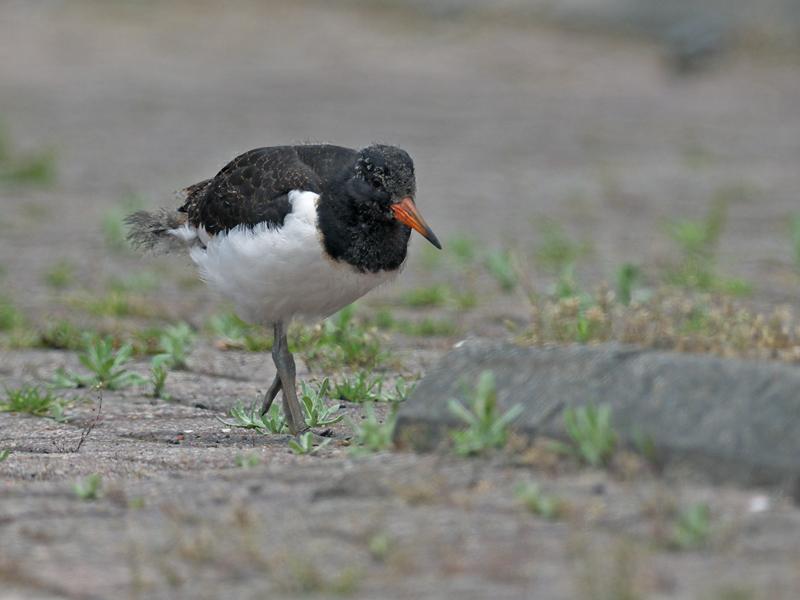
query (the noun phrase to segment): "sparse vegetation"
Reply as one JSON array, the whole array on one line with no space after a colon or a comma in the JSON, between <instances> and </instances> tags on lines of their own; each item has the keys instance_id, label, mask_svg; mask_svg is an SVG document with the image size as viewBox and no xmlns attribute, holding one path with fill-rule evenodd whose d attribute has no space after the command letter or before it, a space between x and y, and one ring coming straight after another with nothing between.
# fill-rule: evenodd
<instances>
[{"instance_id":1,"label":"sparse vegetation","mask_svg":"<svg viewBox=\"0 0 800 600\"><path fill-rule=\"evenodd\" d=\"M380 401L386 399L382 392L384 380L382 376L378 375L374 375L366 371L361 371L352 376L348 377L346 376L334 382L332 390L332 397L350 402L360 403L374 401Z\"/></svg>"},{"instance_id":2,"label":"sparse vegetation","mask_svg":"<svg viewBox=\"0 0 800 600\"><path fill-rule=\"evenodd\" d=\"M625 263L617 270L616 281L616 288L617 300L624 305L629 305L634 297L635 286L641 277L641 271L639 267L630 263Z\"/></svg>"},{"instance_id":3,"label":"sparse vegetation","mask_svg":"<svg viewBox=\"0 0 800 600\"><path fill-rule=\"evenodd\" d=\"M314 435L311 431L307 431L296 438L289 440L289 447L294 454L303 455L313 454L328 445L332 441L330 438L325 440L318 445L314 446Z\"/></svg>"},{"instance_id":4,"label":"sparse vegetation","mask_svg":"<svg viewBox=\"0 0 800 600\"><path fill-rule=\"evenodd\" d=\"M4 402L0 402L0 412L26 413L35 416L52 418L58 421L64 420L63 412L66 404L64 399L55 395L48 391L44 391L38 386L27 385L16 389L5 388L6 398Z\"/></svg>"},{"instance_id":5,"label":"sparse vegetation","mask_svg":"<svg viewBox=\"0 0 800 600\"><path fill-rule=\"evenodd\" d=\"M486 254L484 261L487 271L494 279L502 291L508 293L513 291L516 287L518 283L517 275L514 267L512 253L507 250L495 250Z\"/></svg>"},{"instance_id":6,"label":"sparse vegetation","mask_svg":"<svg viewBox=\"0 0 800 600\"><path fill-rule=\"evenodd\" d=\"M350 305L325 321L320 326L300 331L290 343L294 342L297 347L304 351L306 360L309 364L318 365L322 368L338 368L344 365L355 367L372 368L384 362L387 357L376 329L367 326L355 317L355 308Z\"/></svg>"},{"instance_id":7,"label":"sparse vegetation","mask_svg":"<svg viewBox=\"0 0 800 600\"><path fill-rule=\"evenodd\" d=\"M670 547L677 550L688 550L701 548L707 546L711 533L711 512L709 506L703 503L697 503L689 506L679 512L673 526L669 543Z\"/></svg>"},{"instance_id":8,"label":"sparse vegetation","mask_svg":"<svg viewBox=\"0 0 800 600\"><path fill-rule=\"evenodd\" d=\"M276 404L273 404L265 415L260 415L260 403L256 402L248 408L240 403L231 408L229 414L230 419L228 420L216 417L223 424L232 427L248 429L253 429L263 434L268 433L276 434L281 433L286 429L286 422L280 407Z\"/></svg>"},{"instance_id":9,"label":"sparse vegetation","mask_svg":"<svg viewBox=\"0 0 800 600\"><path fill-rule=\"evenodd\" d=\"M574 264L589 251L589 245L585 243L578 243L569 238L559 224L551 220L543 220L538 228L541 239L535 253L536 262L543 268L554 273L560 273L569 265Z\"/></svg>"},{"instance_id":10,"label":"sparse vegetation","mask_svg":"<svg viewBox=\"0 0 800 600\"><path fill-rule=\"evenodd\" d=\"M600 406L588 405L579 407L566 409L564 413L564 425L571 444L557 444L556 448L577 458L582 462L591 466L596 467L607 465L613 456L617 441L617 435L612 426L610 407L604 405Z\"/></svg>"},{"instance_id":11,"label":"sparse vegetation","mask_svg":"<svg viewBox=\"0 0 800 600\"><path fill-rule=\"evenodd\" d=\"M242 349L252 352L265 352L271 350L273 343L272 336L253 326L243 321L231 311L212 316L209 321L208 328L217 338L217 346L223 349Z\"/></svg>"},{"instance_id":12,"label":"sparse vegetation","mask_svg":"<svg viewBox=\"0 0 800 600\"><path fill-rule=\"evenodd\" d=\"M456 452L461 455L466 456L478 454L491 449L499 448L505 445L508 435L508 429L511 423L522 413L523 409L521 405L515 405L503 414L500 414L497 402L497 395L494 375L489 371L485 371L480 374L475 390L465 395L471 396L467 406L454 399L449 400L448 407L451 413L466 424L466 429L451 432L451 436Z\"/></svg>"},{"instance_id":13,"label":"sparse vegetation","mask_svg":"<svg viewBox=\"0 0 800 600\"><path fill-rule=\"evenodd\" d=\"M9 331L23 325L24 319L22 314L13 304L10 299L0 295L0 332Z\"/></svg>"},{"instance_id":14,"label":"sparse vegetation","mask_svg":"<svg viewBox=\"0 0 800 600\"><path fill-rule=\"evenodd\" d=\"M305 382L301 382L301 387L300 402L305 414L306 422L309 427L323 427L335 424L342 420L343 415L333 415L338 411L338 406L328 406L325 400L329 393L330 389L330 382L326 377L317 386L313 386Z\"/></svg>"},{"instance_id":15,"label":"sparse vegetation","mask_svg":"<svg viewBox=\"0 0 800 600\"><path fill-rule=\"evenodd\" d=\"M4 450L0 450L0 463L4 462L11 454L13 450L7 449L2 449Z\"/></svg>"},{"instance_id":16,"label":"sparse vegetation","mask_svg":"<svg viewBox=\"0 0 800 600\"><path fill-rule=\"evenodd\" d=\"M125 365L130 361L132 354L132 348L128 343L115 352L111 338L98 339L88 340L86 350L78 356L80 363L92 374L87 376L69 372L62 368L57 371L54 383L57 387L99 387L111 390L116 390L147 382L142 376L127 369Z\"/></svg>"},{"instance_id":17,"label":"sparse vegetation","mask_svg":"<svg viewBox=\"0 0 800 600\"><path fill-rule=\"evenodd\" d=\"M169 370L169 355L161 354L152 358L150 370L150 381L152 388L152 397L168 399L168 396L164 394L164 389Z\"/></svg>"},{"instance_id":18,"label":"sparse vegetation","mask_svg":"<svg viewBox=\"0 0 800 600\"><path fill-rule=\"evenodd\" d=\"M515 491L515 498L522 503L529 512L549 520L554 520L562 517L566 506L563 501L555 496L545 494L537 483L533 482L529 482L518 485Z\"/></svg>"},{"instance_id":19,"label":"sparse vegetation","mask_svg":"<svg viewBox=\"0 0 800 600\"><path fill-rule=\"evenodd\" d=\"M51 150L46 150L20 154L12 152L10 141L4 127L0 132L0 182L8 186L18 187L37 186L47 186L52 184L56 177L56 154Z\"/></svg>"},{"instance_id":20,"label":"sparse vegetation","mask_svg":"<svg viewBox=\"0 0 800 600\"><path fill-rule=\"evenodd\" d=\"M55 289L65 289L73 284L75 275L74 270L74 266L69 262L65 260L60 260L46 271L44 277L45 283L49 286Z\"/></svg>"},{"instance_id":21,"label":"sparse vegetation","mask_svg":"<svg viewBox=\"0 0 800 600\"><path fill-rule=\"evenodd\" d=\"M727 218L727 201L719 197L712 204L710 211L703 220L674 220L668 224L667 233L677 245L682 256L680 261L667 270L667 283L694 290L725 293L733 295L741 295L749 293L752 289L750 284L740 279L727 278L719 276L716 269L716 249Z\"/></svg>"},{"instance_id":22,"label":"sparse vegetation","mask_svg":"<svg viewBox=\"0 0 800 600\"><path fill-rule=\"evenodd\" d=\"M253 468L261 464L261 458L257 454L253 453L249 453L245 454L237 454L234 461L236 466L240 468Z\"/></svg>"},{"instance_id":23,"label":"sparse vegetation","mask_svg":"<svg viewBox=\"0 0 800 600\"><path fill-rule=\"evenodd\" d=\"M176 325L167 326L163 331L160 337L159 343L162 359L170 368L177 369L186 369L188 356L195 339L195 335L191 328L185 323L182 322Z\"/></svg>"},{"instance_id":24,"label":"sparse vegetation","mask_svg":"<svg viewBox=\"0 0 800 600\"><path fill-rule=\"evenodd\" d=\"M385 451L391 449L394 445L393 439L397 418L396 405L393 405L384 422L379 421L372 403L366 403L365 408L366 417L359 423L350 421L354 436L354 446L352 450L355 454L364 453L371 453Z\"/></svg>"},{"instance_id":25,"label":"sparse vegetation","mask_svg":"<svg viewBox=\"0 0 800 600\"><path fill-rule=\"evenodd\" d=\"M401 298L402 303L412 308L433 307L441 306L448 302L452 294L448 286L441 284L431 285L433 286L415 288L404 293Z\"/></svg>"},{"instance_id":26,"label":"sparse vegetation","mask_svg":"<svg viewBox=\"0 0 800 600\"><path fill-rule=\"evenodd\" d=\"M82 480L73 484L73 492L80 500L89 501L97 500L101 496L102 478L98 473L93 473Z\"/></svg>"}]
</instances>

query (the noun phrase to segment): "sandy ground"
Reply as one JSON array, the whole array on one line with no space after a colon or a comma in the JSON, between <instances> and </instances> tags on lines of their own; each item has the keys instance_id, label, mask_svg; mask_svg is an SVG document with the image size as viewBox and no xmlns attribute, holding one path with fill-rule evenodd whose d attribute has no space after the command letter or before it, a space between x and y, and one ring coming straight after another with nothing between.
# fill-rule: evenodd
<instances>
[{"instance_id":1,"label":"sandy ground","mask_svg":"<svg viewBox=\"0 0 800 600\"><path fill-rule=\"evenodd\" d=\"M143 206L168 205L173 191L215 173L229 158L250 147L310 140L357 146L380 140L408 148L417 164L420 207L445 243L457 235L476 237L481 248L514 247L543 287L549 278L531 262L543 219L553 219L593 249L578 268L587 283L608 279L625 260L641 263L652 278L675 251L663 228L669 218L701 218L716 196L729 200L729 218L719 244L720 271L753 282L755 306L799 305L800 279L793 261L787 222L800 208L800 80L797 57L768 52L726 55L711 71L681 79L664 68L659 47L639 41L461 16L458 20L354 3L335 10L323 3L183 3L14 3L0 7L0 114L18 151L53 147L59 174L54 187L0 188L0 287L37 325L62 315L92 326L109 321L83 313L78 299L102 295L110 279L148 270L158 275L158 286L144 296L153 316L124 319L132 327L183 319L200 328L221 303L191 280L186 258L143 258L109 249L101 223L133 194ZM92 395L69 410L70 424L0 413L0 446L15 450L0 466L0 598L236 598L352 595L365 598L796 598L800 583L800 511L774 493L659 479L647 472L631 477L505 457L467 461L443 453L427 456L398 452L354 459L346 448L347 426L336 427L334 442L318 455L298 458L287 451L286 438L229 430L216 419L240 398L254 398L273 376L265 354L221 351L203 338L186 371L170 375L171 402L156 401L134 390L103 395L103 417L79 453L69 452L96 405ZM394 335L388 343L401 365L393 370L419 375L460 336L504 334L503 319L524 319L528 308L520 295L502 295L484 273L474 275L479 305L470 311L445 309L458 333L433 339ZM58 366L77 367L74 353L40 350L0 352L0 376L6 386L48 381ZM711 504L713 535L705 549L676 553L665 548L675 511L698 501ZM398 284L379 292L364 306L390 305L414 286L465 277L445 264L430 268L417 238L409 267ZM532 516L514 498L516 484L536 479L572 506L567 516L555 522ZM75 480L101 472L105 495L94 503L78 500L70 489ZM46 286L43 276L61 259L75 265L74 281L63 291ZM249 469L237 467L235 457L253 452L261 463ZM428 312L396 309L414 319ZM359 406L343 408L358 420Z\"/></svg>"}]
</instances>

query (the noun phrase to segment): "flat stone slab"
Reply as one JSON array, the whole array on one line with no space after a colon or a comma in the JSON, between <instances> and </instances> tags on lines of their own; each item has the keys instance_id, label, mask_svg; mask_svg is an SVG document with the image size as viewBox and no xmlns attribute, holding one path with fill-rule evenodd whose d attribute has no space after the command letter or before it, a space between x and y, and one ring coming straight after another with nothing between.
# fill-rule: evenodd
<instances>
[{"instance_id":1,"label":"flat stone slab","mask_svg":"<svg viewBox=\"0 0 800 600\"><path fill-rule=\"evenodd\" d=\"M660 460L670 467L685 466L720 480L751 484L790 484L795 492L800 471L800 367L777 363L751 362L645 349L614 344L541 348L521 347L510 344L466 341L444 357L422 380L400 411L397 438L417 449L431 449L444 441L446 428L459 425L447 408L449 398L463 398L464 386L473 387L482 371L491 370L496 378L499 403L504 411L519 402L525 409L515 424L522 432L564 438L563 412L566 408L594 403L609 405L613 411L613 423L623 443L635 447L636 440L647 439L653 442Z\"/></svg>"}]
</instances>

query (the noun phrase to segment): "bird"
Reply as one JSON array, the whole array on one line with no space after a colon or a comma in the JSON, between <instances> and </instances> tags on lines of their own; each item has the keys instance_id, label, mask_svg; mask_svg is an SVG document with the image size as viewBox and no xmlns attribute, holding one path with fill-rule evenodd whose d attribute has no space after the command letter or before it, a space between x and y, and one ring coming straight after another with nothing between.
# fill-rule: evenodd
<instances>
[{"instance_id":1,"label":"bird","mask_svg":"<svg viewBox=\"0 0 800 600\"><path fill-rule=\"evenodd\" d=\"M189 186L178 193L184 202L178 207L135 212L127 217L128 239L134 247L157 253L187 250L202 280L232 303L240 319L274 330L272 357L277 373L262 399L261 414L266 414L280 391L288 430L293 436L309 430L296 391L296 366L287 341L287 329L293 318L325 319L373 289L396 278L405 265L412 229L440 250L442 245L415 205L416 187L414 164L408 152L394 145L374 144L358 149L328 144L305 144L255 148L234 158L213 177Z\"/></svg>"}]
</instances>

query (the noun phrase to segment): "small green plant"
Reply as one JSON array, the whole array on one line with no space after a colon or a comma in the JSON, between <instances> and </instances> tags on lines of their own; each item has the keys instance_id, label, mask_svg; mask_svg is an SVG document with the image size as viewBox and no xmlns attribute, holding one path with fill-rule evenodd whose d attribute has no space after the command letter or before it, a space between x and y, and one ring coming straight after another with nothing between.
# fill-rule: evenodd
<instances>
[{"instance_id":1,"label":"small green plant","mask_svg":"<svg viewBox=\"0 0 800 600\"><path fill-rule=\"evenodd\" d=\"M243 321L231 311L212 316L209 320L208 327L218 339L218 345L225 349L242 349L252 352L265 352L271 350L273 343L272 337L267 335L255 327Z\"/></svg>"},{"instance_id":2,"label":"small green plant","mask_svg":"<svg viewBox=\"0 0 800 600\"><path fill-rule=\"evenodd\" d=\"M93 473L82 480L73 484L73 491L78 498L85 501L92 501L97 499L101 496L102 478L98 473Z\"/></svg>"},{"instance_id":3,"label":"small green plant","mask_svg":"<svg viewBox=\"0 0 800 600\"><path fill-rule=\"evenodd\" d=\"M368 542L368 551L373 559L379 562L385 561L392 547L392 541L386 533L377 533L370 538Z\"/></svg>"},{"instance_id":4,"label":"small green plant","mask_svg":"<svg viewBox=\"0 0 800 600\"><path fill-rule=\"evenodd\" d=\"M11 454L13 450L7 449L2 449L4 450L0 450L0 463L4 462Z\"/></svg>"},{"instance_id":5,"label":"small green plant","mask_svg":"<svg viewBox=\"0 0 800 600\"><path fill-rule=\"evenodd\" d=\"M539 228L541 239L535 254L536 261L544 268L554 273L558 273L564 270L567 266L576 262L588 252L589 248L588 244L575 242L568 237L560 225L554 221L544 220Z\"/></svg>"},{"instance_id":6,"label":"small green plant","mask_svg":"<svg viewBox=\"0 0 800 600\"><path fill-rule=\"evenodd\" d=\"M9 331L23 325L24 319L22 314L7 297L0 296L0 331Z\"/></svg>"},{"instance_id":7,"label":"small green plant","mask_svg":"<svg viewBox=\"0 0 800 600\"><path fill-rule=\"evenodd\" d=\"M707 545L711 534L711 512L709 506L703 503L696 503L679 512L673 527L670 539L670 546L678 550L687 550L701 548Z\"/></svg>"},{"instance_id":8,"label":"small green plant","mask_svg":"<svg viewBox=\"0 0 800 600\"><path fill-rule=\"evenodd\" d=\"M0 412L26 413L36 416L53 418L58 421L64 421L63 411L66 403L63 399L54 395L48 391L42 391L40 387L27 385L16 389L6 388L6 402L0 402Z\"/></svg>"},{"instance_id":9,"label":"small green plant","mask_svg":"<svg viewBox=\"0 0 800 600\"><path fill-rule=\"evenodd\" d=\"M451 413L466 424L466 429L451 432L451 436L456 452L461 455L466 456L482 453L487 450L501 447L506 443L509 426L523 411L522 405L515 405L501 416L497 402L497 395L494 374L490 371L483 371L480 375L475 389L471 394L468 407L454 399L449 399L448 408Z\"/></svg>"},{"instance_id":10,"label":"small green plant","mask_svg":"<svg viewBox=\"0 0 800 600\"><path fill-rule=\"evenodd\" d=\"M630 263L625 263L617 270L616 279L616 291L619 302L625 305L629 305L632 299L635 286L641 275L639 267Z\"/></svg>"},{"instance_id":11,"label":"small green plant","mask_svg":"<svg viewBox=\"0 0 800 600\"><path fill-rule=\"evenodd\" d=\"M85 352L79 354L79 362L93 374L86 376L66 371L63 367L57 370L54 382L55 387L100 387L110 390L117 390L147 382L142 376L128 370L125 365L130 361L132 354L132 346L128 344L124 345L115 352L113 348L113 342L110 338L88 340Z\"/></svg>"},{"instance_id":12,"label":"small green plant","mask_svg":"<svg viewBox=\"0 0 800 600\"><path fill-rule=\"evenodd\" d=\"M399 320L395 322L394 327L396 330L407 335L425 337L446 336L450 336L454 335L458 332L458 328L455 322L449 319L437 319L425 317L421 319L412 321L408 320Z\"/></svg>"},{"instance_id":13,"label":"small green plant","mask_svg":"<svg viewBox=\"0 0 800 600\"><path fill-rule=\"evenodd\" d=\"M286 427L286 422L281 410L277 404L273 404L265 415L261 415L260 410L259 403L255 403L248 408L244 407L241 403L239 403L231 408L229 413L230 419L226 420L218 417L217 418L221 423L228 426L249 429L253 429L261 433L271 433L275 434L283 432Z\"/></svg>"},{"instance_id":14,"label":"small green plant","mask_svg":"<svg viewBox=\"0 0 800 600\"><path fill-rule=\"evenodd\" d=\"M534 514L549 520L555 520L562 516L564 511L564 505L563 501L556 497L551 495L545 494L536 482L528 482L519 485L515 490L515 498L525 506L527 510Z\"/></svg>"},{"instance_id":15,"label":"small green plant","mask_svg":"<svg viewBox=\"0 0 800 600\"><path fill-rule=\"evenodd\" d=\"M703 220L675 220L668 223L667 232L680 249L682 257L679 263L671 267L667 273L667 282L681 287L702 291L727 293L733 295L743 295L752 291L752 286L744 280L719 276L716 269L716 248L727 218L727 201L718 198L713 202L710 211Z\"/></svg>"},{"instance_id":16,"label":"small green plant","mask_svg":"<svg viewBox=\"0 0 800 600\"><path fill-rule=\"evenodd\" d=\"M511 252L507 250L496 250L488 253L485 258L485 265L490 275L495 279L502 291L508 293L513 291L516 287L518 283L518 278L514 266Z\"/></svg>"},{"instance_id":17,"label":"small green plant","mask_svg":"<svg viewBox=\"0 0 800 600\"><path fill-rule=\"evenodd\" d=\"M257 466L262 462L259 456L253 453L248 454L237 454L235 458L235 465L240 468L253 468Z\"/></svg>"},{"instance_id":18,"label":"small green plant","mask_svg":"<svg viewBox=\"0 0 800 600\"><path fill-rule=\"evenodd\" d=\"M441 306L448 302L451 296L451 292L448 286L441 284L438 284L426 287L421 287L410 290L403 294L400 301L407 306L414 308L432 307Z\"/></svg>"},{"instance_id":19,"label":"small green plant","mask_svg":"<svg viewBox=\"0 0 800 600\"><path fill-rule=\"evenodd\" d=\"M323 441L320 445L314 446L314 434L310 431L306 431L295 439L291 439L288 444L291 450L294 454L303 455L313 454L328 445L332 440L329 438Z\"/></svg>"},{"instance_id":20,"label":"small green plant","mask_svg":"<svg viewBox=\"0 0 800 600\"><path fill-rule=\"evenodd\" d=\"M80 328L68 321L64 320L59 320L46 326L46 328L39 333L39 345L46 348L70 350L81 350L84 346L83 332Z\"/></svg>"},{"instance_id":21,"label":"small green plant","mask_svg":"<svg viewBox=\"0 0 800 600\"><path fill-rule=\"evenodd\" d=\"M152 397L168 399L168 396L164 394L164 389L169 370L169 361L167 355L162 354L152 357L150 371L150 381L152 388Z\"/></svg>"},{"instance_id":22,"label":"small green plant","mask_svg":"<svg viewBox=\"0 0 800 600\"><path fill-rule=\"evenodd\" d=\"M356 375L336 380L333 385L332 392L332 397L350 402L361 403L361 402L380 401L384 399L382 392L384 380L382 376L378 375L374 375L366 371L360 371Z\"/></svg>"},{"instance_id":23,"label":"small green plant","mask_svg":"<svg viewBox=\"0 0 800 600\"><path fill-rule=\"evenodd\" d=\"M564 426L571 445L557 444L556 448L566 453L574 455L582 462L594 467L607 465L610 461L616 448L617 435L612 426L610 407L603 405L598 407L590 404L586 406L571 408L564 411Z\"/></svg>"},{"instance_id":24,"label":"small green plant","mask_svg":"<svg viewBox=\"0 0 800 600\"><path fill-rule=\"evenodd\" d=\"M366 417L359 423L350 422L354 435L354 442L353 453L358 454L381 452L391 449L394 445L393 438L397 420L396 404L394 406L382 424L377 417L372 403L366 403L365 408Z\"/></svg>"},{"instance_id":25,"label":"small green plant","mask_svg":"<svg viewBox=\"0 0 800 600\"><path fill-rule=\"evenodd\" d=\"M796 266L800 269L800 214L797 214L792 217L790 228L791 239L793 252L793 258Z\"/></svg>"},{"instance_id":26,"label":"small green plant","mask_svg":"<svg viewBox=\"0 0 800 600\"><path fill-rule=\"evenodd\" d=\"M394 387L394 392L388 399L395 402L403 402L412 394L417 384L416 380L411 382L401 376L396 379Z\"/></svg>"},{"instance_id":27,"label":"small green plant","mask_svg":"<svg viewBox=\"0 0 800 600\"><path fill-rule=\"evenodd\" d=\"M305 382L301 382L301 393L300 401L304 411L308 427L323 427L335 424L342 420L343 415L333 415L338 411L338 406L328 406L325 401L330 389L330 383L326 377L315 387Z\"/></svg>"},{"instance_id":28,"label":"small green plant","mask_svg":"<svg viewBox=\"0 0 800 600\"><path fill-rule=\"evenodd\" d=\"M188 356L195 339L195 335L189 326L182 322L176 325L166 327L160 337L159 345L163 359L170 368L179 369L186 369Z\"/></svg>"},{"instance_id":29,"label":"small green plant","mask_svg":"<svg viewBox=\"0 0 800 600\"><path fill-rule=\"evenodd\" d=\"M51 149L24 154L15 154L11 152L11 145L6 132L3 128L0 132L0 183L15 187L32 186L46 186L52 184L56 177L56 155Z\"/></svg>"},{"instance_id":30,"label":"small green plant","mask_svg":"<svg viewBox=\"0 0 800 600\"><path fill-rule=\"evenodd\" d=\"M382 363L387 357L376 332L355 318L354 306L350 305L325 321L320 328L316 328L308 332L302 332L294 342L305 350L306 360L311 363L316 363L324 367L339 367L343 363L353 367L372 368Z\"/></svg>"},{"instance_id":31,"label":"small green plant","mask_svg":"<svg viewBox=\"0 0 800 600\"><path fill-rule=\"evenodd\" d=\"M74 266L69 262L65 260L60 260L45 272L44 279L47 285L55 289L63 289L70 286L73 282L75 277Z\"/></svg>"}]
</instances>

